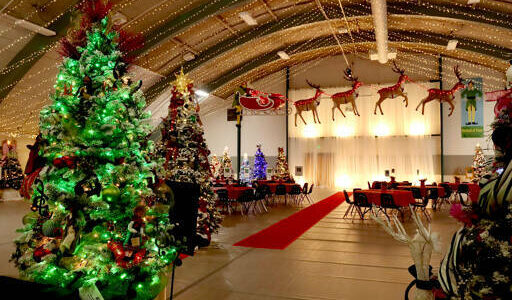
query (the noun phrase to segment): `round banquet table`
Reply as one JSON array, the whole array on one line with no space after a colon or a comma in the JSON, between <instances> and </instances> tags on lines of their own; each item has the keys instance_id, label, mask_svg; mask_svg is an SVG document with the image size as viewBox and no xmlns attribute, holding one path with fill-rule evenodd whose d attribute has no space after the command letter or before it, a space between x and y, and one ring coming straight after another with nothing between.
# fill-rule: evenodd
<instances>
[{"instance_id":1,"label":"round banquet table","mask_svg":"<svg viewBox=\"0 0 512 300\"><path fill-rule=\"evenodd\" d=\"M423 189L421 186L397 186L397 189L402 190L410 190L413 188L419 188L423 197L427 196L426 192L428 188L428 190L437 189L438 191L438 195L441 199L442 198L446 196L446 192L444 188L441 186L426 185Z\"/></svg>"},{"instance_id":2,"label":"round banquet table","mask_svg":"<svg viewBox=\"0 0 512 300\"><path fill-rule=\"evenodd\" d=\"M290 193L293 186L299 186L299 187L301 186L295 183L263 183L260 185L265 185L269 187L272 194L276 192L276 187L279 185L284 185L286 189L286 193Z\"/></svg>"},{"instance_id":3,"label":"round banquet table","mask_svg":"<svg viewBox=\"0 0 512 300\"><path fill-rule=\"evenodd\" d=\"M375 205L379 205L380 207L381 194L389 194L393 196L393 199L396 205L405 207L415 203L415 200L411 191L401 190L375 190L357 190L353 193L364 193L367 197L369 202Z\"/></svg>"},{"instance_id":4,"label":"round banquet table","mask_svg":"<svg viewBox=\"0 0 512 300\"><path fill-rule=\"evenodd\" d=\"M453 192L457 192L457 190L460 184L465 184L468 186L469 190L469 196L470 200L474 203L477 203L480 191L480 187L478 184L474 183L466 183L462 182L464 183L445 183L449 185Z\"/></svg>"}]
</instances>

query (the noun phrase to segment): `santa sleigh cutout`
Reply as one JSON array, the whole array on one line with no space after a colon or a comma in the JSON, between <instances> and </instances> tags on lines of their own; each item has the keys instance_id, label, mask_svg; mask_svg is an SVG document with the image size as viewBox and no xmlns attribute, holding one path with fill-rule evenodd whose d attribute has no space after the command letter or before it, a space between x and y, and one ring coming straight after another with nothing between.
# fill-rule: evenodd
<instances>
[{"instance_id":1,"label":"santa sleigh cutout","mask_svg":"<svg viewBox=\"0 0 512 300\"><path fill-rule=\"evenodd\" d=\"M276 93L267 93L263 92L253 89L245 87L241 87L242 90L245 91L245 94L240 94L239 101L242 107L246 109L259 111L276 110L282 107L285 103L287 99L283 95Z\"/></svg>"},{"instance_id":2,"label":"santa sleigh cutout","mask_svg":"<svg viewBox=\"0 0 512 300\"><path fill-rule=\"evenodd\" d=\"M496 102L494 109L494 112L497 117L498 115L502 109L509 107L511 107L512 101L512 89L508 89L506 90L499 90L485 93L485 98L487 102Z\"/></svg>"}]
</instances>

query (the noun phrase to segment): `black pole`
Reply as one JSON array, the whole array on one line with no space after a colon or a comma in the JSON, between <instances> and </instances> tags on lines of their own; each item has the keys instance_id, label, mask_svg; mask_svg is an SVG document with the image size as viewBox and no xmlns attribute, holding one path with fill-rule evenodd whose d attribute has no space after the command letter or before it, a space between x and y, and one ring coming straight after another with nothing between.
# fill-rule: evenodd
<instances>
[{"instance_id":1,"label":"black pole","mask_svg":"<svg viewBox=\"0 0 512 300\"><path fill-rule=\"evenodd\" d=\"M441 182L444 182L444 143L443 138L444 140L443 128L444 124L443 113L443 106L441 102L440 103L440 131L441 139L440 143L441 151ZM438 61L438 70L439 86L442 91L443 88L443 77L442 73L443 69L443 57L444 56L440 55Z\"/></svg>"},{"instance_id":2,"label":"black pole","mask_svg":"<svg viewBox=\"0 0 512 300\"><path fill-rule=\"evenodd\" d=\"M240 121L236 126L237 128L237 161L238 175L237 179L240 180L240 174L241 158L241 118Z\"/></svg>"},{"instance_id":3,"label":"black pole","mask_svg":"<svg viewBox=\"0 0 512 300\"><path fill-rule=\"evenodd\" d=\"M288 116L289 105L288 101L290 84L290 69L288 65L286 68L286 85L285 98L287 99L285 103L285 116L286 140L286 160L288 164L288 160L289 152L289 127L288 129L289 122L289 114Z\"/></svg>"}]
</instances>

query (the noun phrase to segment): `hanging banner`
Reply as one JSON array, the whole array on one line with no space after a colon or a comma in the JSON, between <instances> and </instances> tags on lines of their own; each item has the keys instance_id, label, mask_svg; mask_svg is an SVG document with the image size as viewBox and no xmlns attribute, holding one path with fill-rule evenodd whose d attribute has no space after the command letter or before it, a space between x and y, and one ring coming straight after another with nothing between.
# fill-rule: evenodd
<instances>
[{"instance_id":1,"label":"hanging banner","mask_svg":"<svg viewBox=\"0 0 512 300\"><path fill-rule=\"evenodd\" d=\"M478 138L484 136L483 103L483 82L482 78L469 78L464 81L465 89L461 90L461 134L462 138Z\"/></svg>"}]
</instances>

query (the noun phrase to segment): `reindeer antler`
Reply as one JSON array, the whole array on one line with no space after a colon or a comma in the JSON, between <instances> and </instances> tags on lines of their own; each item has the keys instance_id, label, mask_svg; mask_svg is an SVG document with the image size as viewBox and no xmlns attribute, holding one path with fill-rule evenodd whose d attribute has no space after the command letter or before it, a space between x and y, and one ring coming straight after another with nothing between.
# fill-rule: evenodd
<instances>
[{"instance_id":1,"label":"reindeer antler","mask_svg":"<svg viewBox=\"0 0 512 300\"><path fill-rule=\"evenodd\" d=\"M454 72L456 76L460 83L461 81L462 83L463 79L461 76L461 71L459 70L459 66L457 65L455 66L454 67Z\"/></svg>"},{"instance_id":2,"label":"reindeer antler","mask_svg":"<svg viewBox=\"0 0 512 300\"><path fill-rule=\"evenodd\" d=\"M307 84L311 87L316 89L320 89L320 86L319 85L315 85L310 82L308 82L310 81L306 79Z\"/></svg>"},{"instance_id":3,"label":"reindeer antler","mask_svg":"<svg viewBox=\"0 0 512 300\"><path fill-rule=\"evenodd\" d=\"M392 68L393 72L398 73L402 75L404 74L405 70L406 69L400 69L397 65L395 61L393 61L393 66Z\"/></svg>"}]
</instances>

